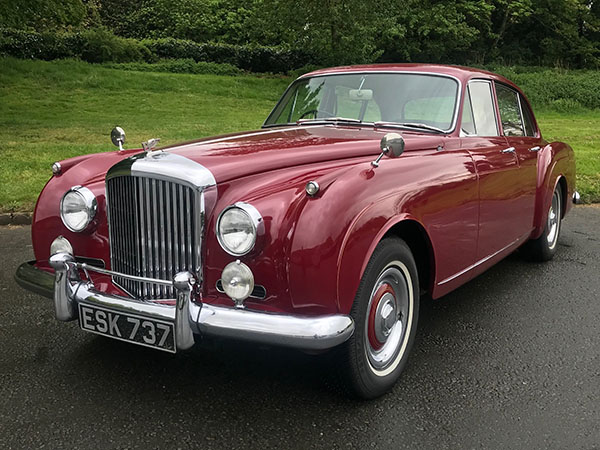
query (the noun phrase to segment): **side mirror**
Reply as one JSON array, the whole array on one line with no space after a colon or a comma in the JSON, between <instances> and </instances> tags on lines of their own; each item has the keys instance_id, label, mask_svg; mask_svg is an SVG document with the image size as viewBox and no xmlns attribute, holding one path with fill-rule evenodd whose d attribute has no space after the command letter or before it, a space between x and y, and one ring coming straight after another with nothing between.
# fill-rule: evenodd
<instances>
[{"instance_id":1,"label":"side mirror","mask_svg":"<svg viewBox=\"0 0 600 450\"><path fill-rule=\"evenodd\" d=\"M405 145L405 141L401 135L397 133L388 133L381 139L380 146L381 149L384 154L391 158L397 158L403 153Z\"/></svg>"},{"instance_id":2,"label":"side mirror","mask_svg":"<svg viewBox=\"0 0 600 450\"><path fill-rule=\"evenodd\" d=\"M371 162L372 167L378 167L381 159L385 154L390 158L395 158L399 157L403 153L405 145L405 141L401 135L397 133L387 133L380 141L381 154L377 158L376 160Z\"/></svg>"},{"instance_id":3,"label":"side mirror","mask_svg":"<svg viewBox=\"0 0 600 450\"><path fill-rule=\"evenodd\" d=\"M111 132L111 140L114 145L118 147L121 152L123 149L123 144L124 144L126 140L126 136L124 130L120 127L116 126Z\"/></svg>"}]
</instances>

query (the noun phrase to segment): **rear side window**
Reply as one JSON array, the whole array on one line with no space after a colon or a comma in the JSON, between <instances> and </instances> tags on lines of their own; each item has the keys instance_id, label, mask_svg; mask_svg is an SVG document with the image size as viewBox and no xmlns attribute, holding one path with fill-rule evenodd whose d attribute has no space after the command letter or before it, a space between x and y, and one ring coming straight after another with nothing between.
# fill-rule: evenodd
<instances>
[{"instance_id":1,"label":"rear side window","mask_svg":"<svg viewBox=\"0 0 600 450\"><path fill-rule=\"evenodd\" d=\"M525 134L520 109L519 101L517 92L507 87L496 83L496 92L498 101L498 105L501 118L503 131L505 136L524 136Z\"/></svg>"},{"instance_id":2,"label":"rear side window","mask_svg":"<svg viewBox=\"0 0 600 450\"><path fill-rule=\"evenodd\" d=\"M467 136L471 135L482 136L499 136L491 87L491 83L484 81L471 81L468 86L465 96L463 107L463 112L461 128L462 134Z\"/></svg>"},{"instance_id":3,"label":"rear side window","mask_svg":"<svg viewBox=\"0 0 600 450\"><path fill-rule=\"evenodd\" d=\"M519 96L520 100L521 108L523 115L523 121L525 129L526 136L530 136L532 137L536 136L537 132L532 112L522 96Z\"/></svg>"}]
</instances>

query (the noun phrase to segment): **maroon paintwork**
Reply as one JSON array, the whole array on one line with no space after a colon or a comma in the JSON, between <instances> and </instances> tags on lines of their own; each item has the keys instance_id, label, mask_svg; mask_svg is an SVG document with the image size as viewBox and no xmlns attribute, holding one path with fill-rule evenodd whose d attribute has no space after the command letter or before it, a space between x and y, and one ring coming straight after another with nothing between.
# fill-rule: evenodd
<instances>
[{"instance_id":1,"label":"maroon paintwork","mask_svg":"<svg viewBox=\"0 0 600 450\"><path fill-rule=\"evenodd\" d=\"M225 265L234 259L219 246L214 232L216 216L227 206L240 200L253 204L264 217L266 231L253 252L241 258L253 271L256 283L265 286L268 295L265 300L247 299L247 307L259 310L291 312L298 314L349 313L360 279L374 248L386 233L410 229L418 232L424 254L416 256L428 272L420 274L423 286L436 299L481 273L525 242L542 234L555 184L564 183L563 214L570 210L575 178L573 150L565 143L547 143L538 132L537 137L460 137L459 128L447 135L403 131L406 152L398 159L384 158L376 170L369 163L380 153L379 140L392 129L333 125L298 125L205 139L168 148L169 152L180 154L209 168L217 181L218 201L208 214L203 247L204 275L203 302L232 305L231 300L214 287ZM62 162L63 174L52 178L42 192L36 208L32 230L37 267L51 271L47 263L51 241L62 234L73 244L76 255L102 259L110 269L110 255L106 217L104 178L109 167L140 149L75 158ZM86 185L98 198L98 211L91 232L73 233L65 228L59 216L59 203L63 194L74 185ZM466 68L429 65L377 65L329 69L313 73L356 71L413 71L448 74L457 78L464 87L471 78L495 79L520 91L511 82L494 74ZM104 276L92 275L98 290L125 295ZM321 188L315 199L307 196L303 187L309 180L317 180ZM502 148L516 147L516 154L501 154ZM527 150L536 145L543 149L536 153Z\"/></svg>"}]
</instances>

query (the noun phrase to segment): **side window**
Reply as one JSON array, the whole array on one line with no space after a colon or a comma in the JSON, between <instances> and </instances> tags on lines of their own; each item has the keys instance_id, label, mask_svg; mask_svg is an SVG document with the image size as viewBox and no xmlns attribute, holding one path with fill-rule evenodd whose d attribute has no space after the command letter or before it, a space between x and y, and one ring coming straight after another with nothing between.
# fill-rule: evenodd
<instances>
[{"instance_id":1,"label":"side window","mask_svg":"<svg viewBox=\"0 0 600 450\"><path fill-rule=\"evenodd\" d=\"M491 83L484 81L471 81L468 86L465 96L463 107L463 114L461 128L464 135L490 136L498 136L498 130L491 87Z\"/></svg>"},{"instance_id":2,"label":"side window","mask_svg":"<svg viewBox=\"0 0 600 450\"><path fill-rule=\"evenodd\" d=\"M465 94L463 105L463 110L461 128L461 133L468 136L477 134L474 123L474 119L469 91L468 88Z\"/></svg>"},{"instance_id":3,"label":"side window","mask_svg":"<svg viewBox=\"0 0 600 450\"><path fill-rule=\"evenodd\" d=\"M533 118L533 114L528 105L525 101L522 96L519 96L520 100L521 108L523 115L523 121L524 123L526 136L536 136L537 131L536 129L535 122Z\"/></svg>"},{"instance_id":4,"label":"side window","mask_svg":"<svg viewBox=\"0 0 600 450\"><path fill-rule=\"evenodd\" d=\"M505 136L524 136L525 134L519 106L518 94L511 89L496 83L496 91L502 126Z\"/></svg>"}]
</instances>

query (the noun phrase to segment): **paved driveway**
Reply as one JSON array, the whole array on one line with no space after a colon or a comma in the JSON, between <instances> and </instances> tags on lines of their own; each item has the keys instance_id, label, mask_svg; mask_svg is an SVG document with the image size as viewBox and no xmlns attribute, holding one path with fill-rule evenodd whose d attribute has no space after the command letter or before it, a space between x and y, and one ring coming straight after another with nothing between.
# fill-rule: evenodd
<instances>
[{"instance_id":1,"label":"paved driveway","mask_svg":"<svg viewBox=\"0 0 600 450\"><path fill-rule=\"evenodd\" d=\"M79 332L75 323L58 323L53 319L51 302L19 289L11 278L18 263L32 257L28 227L0 228L0 448L300 448L504 448L600 449L600 208L578 206L565 222L557 258L546 264L526 263L517 253L460 289L442 299L424 304L416 348L400 383L391 394L372 402L353 402L340 397L327 387L327 360L284 350L229 343L174 356Z\"/></svg>"}]
</instances>

